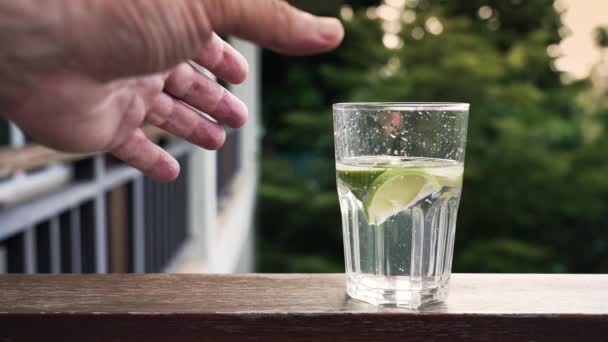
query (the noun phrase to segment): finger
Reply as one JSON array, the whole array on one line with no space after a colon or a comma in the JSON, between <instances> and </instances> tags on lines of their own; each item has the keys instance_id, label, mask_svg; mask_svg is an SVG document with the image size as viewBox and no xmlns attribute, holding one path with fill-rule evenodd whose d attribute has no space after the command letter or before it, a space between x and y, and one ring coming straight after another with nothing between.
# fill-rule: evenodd
<instances>
[{"instance_id":1,"label":"finger","mask_svg":"<svg viewBox=\"0 0 608 342\"><path fill-rule=\"evenodd\" d=\"M131 136L126 139L124 143L110 151L115 157L140 170L147 176L162 181L170 181L175 179L179 174L180 167L178 162L167 152L155 144L147 138L141 129L137 129Z\"/></svg>"},{"instance_id":2,"label":"finger","mask_svg":"<svg viewBox=\"0 0 608 342\"><path fill-rule=\"evenodd\" d=\"M248 64L246 59L230 45L223 40L218 35L213 34L211 38L206 42L201 51L193 60L207 69L217 77L234 84L240 83L244 81L248 72Z\"/></svg>"},{"instance_id":3,"label":"finger","mask_svg":"<svg viewBox=\"0 0 608 342\"><path fill-rule=\"evenodd\" d=\"M343 38L343 27L337 19L316 17L296 9L281 0L259 0L253 1L231 0L176 0L114 1L76 2L70 4L73 8L66 12L66 18L51 36L65 37L64 45L77 66L84 72L102 81L163 71L197 55L213 36L214 31L243 38L280 52L299 55L323 52L335 48ZM99 32L104 32L103 37L113 39L90 39L99 36ZM94 13L94 15L83 15L83 13Z\"/></svg>"},{"instance_id":4,"label":"finger","mask_svg":"<svg viewBox=\"0 0 608 342\"><path fill-rule=\"evenodd\" d=\"M225 141L226 135L224 128L218 124L199 114L189 107L179 101L164 93L162 93L156 100L155 104L147 116L146 121L169 132L205 149L214 150L219 149Z\"/></svg>"},{"instance_id":5,"label":"finger","mask_svg":"<svg viewBox=\"0 0 608 342\"><path fill-rule=\"evenodd\" d=\"M210 115L222 124L235 128L241 127L246 121L248 115L248 111L246 105L231 93L214 81L197 71L187 63L183 63L176 67L166 80L165 87L165 91L174 97L179 99L201 111Z\"/></svg>"},{"instance_id":6,"label":"finger","mask_svg":"<svg viewBox=\"0 0 608 342\"><path fill-rule=\"evenodd\" d=\"M281 0L259 0L253 1L231 0L209 0L204 3L208 14L207 18L213 30L222 34L234 35L254 42L279 52L300 55L318 53L334 49L343 39L344 31L340 22L336 18L317 17L305 12L298 10Z\"/></svg>"}]
</instances>

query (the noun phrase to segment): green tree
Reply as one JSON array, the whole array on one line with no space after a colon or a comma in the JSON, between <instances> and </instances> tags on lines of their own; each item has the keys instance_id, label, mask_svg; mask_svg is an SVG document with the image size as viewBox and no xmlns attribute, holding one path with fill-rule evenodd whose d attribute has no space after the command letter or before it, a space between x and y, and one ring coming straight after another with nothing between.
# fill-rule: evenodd
<instances>
[{"instance_id":1,"label":"green tree","mask_svg":"<svg viewBox=\"0 0 608 342\"><path fill-rule=\"evenodd\" d=\"M333 176L333 153L330 103L347 101L461 101L471 103L464 190L459 217L454 267L456 271L480 271L589 272L608 271L608 235L605 205L608 201L608 157L608 137L601 131L592 139L585 139L585 111L589 109L581 95L591 86L586 80L564 85L547 48L560 42L561 19L550 0L528 2L513 0L484 0L464 1L412 0L401 10L397 29L378 19L370 19L365 8L357 11L353 19L347 22L347 39L335 54L289 62L270 55L264 63L273 70L265 75L265 85L274 84L264 92L264 117L268 131L265 140L258 226L261 232L261 270L300 271L303 264L310 270L338 270L342 262L340 220ZM388 33L399 42L391 50L382 43ZM605 126L604 114L596 114L593 126ZM269 263L274 258L281 263Z\"/></svg>"},{"instance_id":2,"label":"green tree","mask_svg":"<svg viewBox=\"0 0 608 342\"><path fill-rule=\"evenodd\" d=\"M596 42L600 47L604 48L608 48L608 27L598 27L595 32L596 38Z\"/></svg>"}]
</instances>

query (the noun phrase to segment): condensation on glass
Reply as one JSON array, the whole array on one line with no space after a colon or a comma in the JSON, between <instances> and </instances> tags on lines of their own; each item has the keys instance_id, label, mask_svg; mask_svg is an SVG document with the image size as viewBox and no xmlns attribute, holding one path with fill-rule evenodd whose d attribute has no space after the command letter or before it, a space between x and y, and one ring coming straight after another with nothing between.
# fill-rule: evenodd
<instances>
[{"instance_id":1,"label":"condensation on glass","mask_svg":"<svg viewBox=\"0 0 608 342\"><path fill-rule=\"evenodd\" d=\"M416 308L426 304L444 300L447 295L453 255L457 213L461 192L469 105L462 103L345 103L333 105L336 167L338 190L342 219L347 286L347 292L351 297L376 305L392 305Z\"/></svg>"}]
</instances>

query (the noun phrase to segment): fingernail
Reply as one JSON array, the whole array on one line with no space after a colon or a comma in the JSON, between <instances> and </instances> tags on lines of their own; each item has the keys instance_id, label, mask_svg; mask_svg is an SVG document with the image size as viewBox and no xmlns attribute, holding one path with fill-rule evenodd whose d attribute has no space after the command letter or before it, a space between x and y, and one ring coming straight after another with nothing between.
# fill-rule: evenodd
<instances>
[{"instance_id":1,"label":"fingernail","mask_svg":"<svg viewBox=\"0 0 608 342\"><path fill-rule=\"evenodd\" d=\"M245 124L248 114L248 110L245 104L233 94L229 93L218 105L214 113L217 119L223 124L225 124L233 128L239 128Z\"/></svg>"},{"instance_id":2,"label":"fingernail","mask_svg":"<svg viewBox=\"0 0 608 342\"><path fill-rule=\"evenodd\" d=\"M166 156L162 156L153 170L150 171L146 174L160 181L167 182L175 180L179 176L180 170L180 166L178 162L174 159L170 157Z\"/></svg>"},{"instance_id":3,"label":"fingernail","mask_svg":"<svg viewBox=\"0 0 608 342\"><path fill-rule=\"evenodd\" d=\"M342 39L343 33L343 27L340 21L335 18L323 17L324 18L319 18L318 23L318 31L322 38L326 40L331 40Z\"/></svg>"}]
</instances>

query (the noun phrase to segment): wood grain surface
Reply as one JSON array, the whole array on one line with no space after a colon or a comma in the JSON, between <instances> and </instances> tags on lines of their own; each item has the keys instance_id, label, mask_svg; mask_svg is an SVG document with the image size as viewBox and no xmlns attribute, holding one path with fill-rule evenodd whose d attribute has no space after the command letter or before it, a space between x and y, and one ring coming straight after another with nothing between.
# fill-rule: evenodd
<instances>
[{"instance_id":1,"label":"wood grain surface","mask_svg":"<svg viewBox=\"0 0 608 342\"><path fill-rule=\"evenodd\" d=\"M509 340L514 341L608 341L608 275L567 275L457 274L452 276L450 297L446 303L427 307L418 311L394 308L379 308L348 298L344 292L344 275L293 275L257 274L245 275L0 275L0 341L216 341L239 340L280 341L465 341Z\"/></svg>"}]
</instances>

